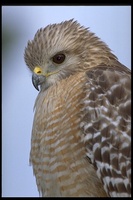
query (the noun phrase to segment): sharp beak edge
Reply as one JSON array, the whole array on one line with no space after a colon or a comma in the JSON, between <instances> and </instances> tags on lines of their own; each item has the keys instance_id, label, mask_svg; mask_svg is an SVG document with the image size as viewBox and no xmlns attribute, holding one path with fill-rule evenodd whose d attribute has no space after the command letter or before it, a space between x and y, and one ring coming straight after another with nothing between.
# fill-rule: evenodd
<instances>
[{"instance_id":1,"label":"sharp beak edge","mask_svg":"<svg viewBox=\"0 0 133 200\"><path fill-rule=\"evenodd\" d=\"M32 83L35 88L39 91L39 85L40 85L45 82L46 78L44 75L40 75L33 73L32 78Z\"/></svg>"}]
</instances>

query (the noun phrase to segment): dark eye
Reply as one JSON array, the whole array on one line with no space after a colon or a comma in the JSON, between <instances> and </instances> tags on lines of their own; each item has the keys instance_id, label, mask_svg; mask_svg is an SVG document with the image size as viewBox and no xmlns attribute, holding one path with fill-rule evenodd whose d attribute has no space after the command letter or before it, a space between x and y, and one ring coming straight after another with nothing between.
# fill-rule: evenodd
<instances>
[{"instance_id":1,"label":"dark eye","mask_svg":"<svg viewBox=\"0 0 133 200\"><path fill-rule=\"evenodd\" d=\"M60 64L63 63L64 59L65 61L65 55L63 54L57 54L52 58L54 59L52 59L54 63Z\"/></svg>"}]
</instances>

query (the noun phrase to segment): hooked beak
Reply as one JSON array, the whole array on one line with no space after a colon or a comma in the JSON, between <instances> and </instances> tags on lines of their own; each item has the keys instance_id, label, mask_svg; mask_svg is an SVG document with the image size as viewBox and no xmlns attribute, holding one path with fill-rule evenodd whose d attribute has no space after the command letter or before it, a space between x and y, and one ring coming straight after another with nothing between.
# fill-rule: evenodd
<instances>
[{"instance_id":1,"label":"hooked beak","mask_svg":"<svg viewBox=\"0 0 133 200\"><path fill-rule=\"evenodd\" d=\"M40 75L33 73L32 78L32 82L34 87L39 91L39 85L40 85L45 82L46 78L44 75Z\"/></svg>"}]
</instances>

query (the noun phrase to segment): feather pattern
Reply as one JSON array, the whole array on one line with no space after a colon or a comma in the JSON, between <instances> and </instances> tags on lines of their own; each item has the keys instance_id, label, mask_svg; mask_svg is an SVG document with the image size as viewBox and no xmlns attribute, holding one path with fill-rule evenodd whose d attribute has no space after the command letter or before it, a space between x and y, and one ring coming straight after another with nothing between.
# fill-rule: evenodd
<instances>
[{"instance_id":1,"label":"feather pattern","mask_svg":"<svg viewBox=\"0 0 133 200\"><path fill-rule=\"evenodd\" d=\"M97 168L97 174L100 179L102 179L105 189L108 194L113 197L120 196L130 196L131 190L131 134L130 130L131 128L131 87L131 83L130 74L127 74L124 70L122 71L118 68L113 68L105 66L100 66L102 67L97 67L87 72L88 80L85 85L86 96L83 101L84 102L83 113L83 119L81 123L81 127L83 131L84 135L84 141L86 145L87 153L88 156Z\"/></svg>"},{"instance_id":2,"label":"feather pattern","mask_svg":"<svg viewBox=\"0 0 133 200\"><path fill-rule=\"evenodd\" d=\"M33 75L33 82L36 87L40 85L40 91L35 103L35 114L33 124L31 141L30 162L33 167L33 170L40 195L44 197L85 197L126 197L131 196L131 101L131 74L130 70L119 62L117 58L106 44L87 28L80 25L77 21L71 20L57 24L53 24L38 30L33 39L29 41L25 49L24 58L27 65ZM53 57L62 54L65 59L61 62L54 62ZM39 74L35 74L36 68L41 72L41 83L36 84L36 80L40 80Z\"/></svg>"}]
</instances>

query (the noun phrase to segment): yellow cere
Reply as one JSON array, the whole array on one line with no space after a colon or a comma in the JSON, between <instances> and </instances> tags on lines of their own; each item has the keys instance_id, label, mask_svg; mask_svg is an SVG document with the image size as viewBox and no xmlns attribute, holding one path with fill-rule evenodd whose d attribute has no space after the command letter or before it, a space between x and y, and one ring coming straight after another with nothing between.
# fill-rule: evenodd
<instances>
[{"instance_id":1,"label":"yellow cere","mask_svg":"<svg viewBox=\"0 0 133 200\"><path fill-rule=\"evenodd\" d=\"M53 72L43 73L41 68L38 66L36 66L33 71L34 71L35 74L44 75L46 77L47 77L54 74L58 73L58 71Z\"/></svg>"},{"instance_id":2,"label":"yellow cere","mask_svg":"<svg viewBox=\"0 0 133 200\"><path fill-rule=\"evenodd\" d=\"M34 68L34 73L39 74L43 73L42 72L41 68L37 66Z\"/></svg>"}]
</instances>

